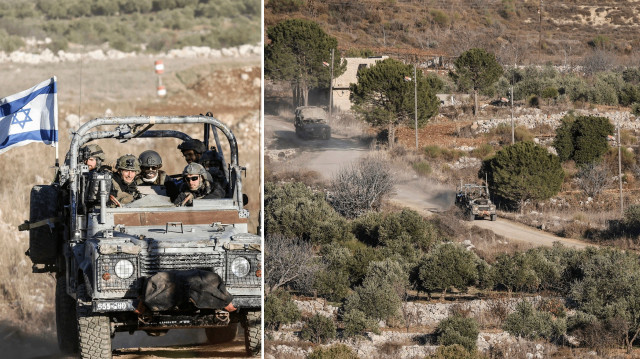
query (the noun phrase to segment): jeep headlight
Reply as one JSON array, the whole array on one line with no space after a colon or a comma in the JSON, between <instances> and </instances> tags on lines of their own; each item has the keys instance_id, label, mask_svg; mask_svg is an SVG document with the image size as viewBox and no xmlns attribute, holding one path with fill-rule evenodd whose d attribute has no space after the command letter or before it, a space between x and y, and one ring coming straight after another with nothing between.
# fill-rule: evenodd
<instances>
[{"instance_id":1,"label":"jeep headlight","mask_svg":"<svg viewBox=\"0 0 640 359\"><path fill-rule=\"evenodd\" d=\"M124 259L123 260L119 260L116 264L114 269L116 276L122 279L126 279L132 276L134 272L134 267L131 261Z\"/></svg>"},{"instance_id":2,"label":"jeep headlight","mask_svg":"<svg viewBox=\"0 0 640 359\"><path fill-rule=\"evenodd\" d=\"M473 211L477 211L478 210L478 206L473 205L475 206L472 207Z\"/></svg>"},{"instance_id":3,"label":"jeep headlight","mask_svg":"<svg viewBox=\"0 0 640 359\"><path fill-rule=\"evenodd\" d=\"M238 277L243 277L247 275L249 273L250 269L250 264L248 260L246 258L242 257L237 257L232 261L231 266L231 270L234 275Z\"/></svg>"}]
</instances>

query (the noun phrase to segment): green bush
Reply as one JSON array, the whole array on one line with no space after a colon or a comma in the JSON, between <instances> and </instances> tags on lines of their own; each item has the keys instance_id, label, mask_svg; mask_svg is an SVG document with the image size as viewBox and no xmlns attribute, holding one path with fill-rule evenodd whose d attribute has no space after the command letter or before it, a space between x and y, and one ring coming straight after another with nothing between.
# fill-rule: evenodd
<instances>
[{"instance_id":1,"label":"green bush","mask_svg":"<svg viewBox=\"0 0 640 359\"><path fill-rule=\"evenodd\" d=\"M559 95L558 89L554 87L548 87L544 89L543 89L541 94L542 98L547 99L548 101L552 99L556 99Z\"/></svg>"},{"instance_id":2,"label":"green bush","mask_svg":"<svg viewBox=\"0 0 640 359\"><path fill-rule=\"evenodd\" d=\"M430 14L431 16L432 22L439 27L444 28L449 26L451 21L449 16L444 12L440 10L431 10Z\"/></svg>"},{"instance_id":3,"label":"green bush","mask_svg":"<svg viewBox=\"0 0 640 359\"><path fill-rule=\"evenodd\" d=\"M640 232L640 205L634 204L628 206L624 211L624 222L626 229L632 233L636 233Z\"/></svg>"},{"instance_id":4,"label":"green bush","mask_svg":"<svg viewBox=\"0 0 640 359\"><path fill-rule=\"evenodd\" d=\"M353 256L347 248L337 244L324 245L320 252L324 269L319 271L315 275L314 287L321 296L333 301L340 301L344 299L349 292L351 283L350 282L351 276L349 270L349 264L353 260Z\"/></svg>"},{"instance_id":5,"label":"green bush","mask_svg":"<svg viewBox=\"0 0 640 359\"><path fill-rule=\"evenodd\" d=\"M323 193L314 192L301 183L274 184L269 182L265 184L264 208L265 220L265 233L270 234L280 234L290 238L298 238L315 243L321 243L342 242L353 238L350 232L344 229L349 227L346 221L325 201Z\"/></svg>"},{"instance_id":6,"label":"green bush","mask_svg":"<svg viewBox=\"0 0 640 359\"><path fill-rule=\"evenodd\" d=\"M434 354L427 356L428 359L469 359L484 358L475 351L470 353L466 348L459 344L452 344L454 345L439 346Z\"/></svg>"},{"instance_id":7,"label":"green bush","mask_svg":"<svg viewBox=\"0 0 640 359\"><path fill-rule=\"evenodd\" d=\"M503 329L513 335L533 340L541 338L549 340L559 337L565 333L567 328L565 319L558 318L554 320L552 315L547 312L542 312L533 308L532 304L526 301L522 301L517 304L515 312L507 316L504 324Z\"/></svg>"},{"instance_id":8,"label":"green bush","mask_svg":"<svg viewBox=\"0 0 640 359\"><path fill-rule=\"evenodd\" d=\"M265 297L264 317L265 327L275 330L279 330L280 326L284 324L290 324L300 320L301 314L294 302L293 302L289 293L283 290L276 290Z\"/></svg>"},{"instance_id":9,"label":"green bush","mask_svg":"<svg viewBox=\"0 0 640 359\"><path fill-rule=\"evenodd\" d=\"M544 200L552 197L560 191L564 178L564 172L557 156L550 154L546 149L531 142L517 142L516 144L508 146L497 152L494 157L484 161L477 177L484 179L487 175L490 191L495 198L504 204L516 208L521 208L526 200Z\"/></svg>"},{"instance_id":10,"label":"green bush","mask_svg":"<svg viewBox=\"0 0 640 359\"><path fill-rule=\"evenodd\" d=\"M357 309L351 309L343 315L344 330L343 333L344 337L351 337L360 335L364 335L366 331L371 331L375 333L380 333L380 331L377 322L373 319L367 317L364 312Z\"/></svg>"},{"instance_id":11,"label":"green bush","mask_svg":"<svg viewBox=\"0 0 640 359\"><path fill-rule=\"evenodd\" d=\"M436 159L442 159L445 161L455 161L462 157L466 156L466 152L460 150L452 149L442 148L436 145L432 145L424 147L425 154L427 158Z\"/></svg>"},{"instance_id":12,"label":"green bush","mask_svg":"<svg viewBox=\"0 0 640 359\"><path fill-rule=\"evenodd\" d=\"M513 255L505 254L505 253L498 255L492 269L493 276L493 281L498 288L502 287L510 291L536 291L542 283L533 268L529 264L527 257L524 253L518 252Z\"/></svg>"},{"instance_id":13,"label":"green bush","mask_svg":"<svg viewBox=\"0 0 640 359\"><path fill-rule=\"evenodd\" d=\"M351 348L344 344L335 344L328 347L315 347L311 353L307 357L307 359L358 359L358 357Z\"/></svg>"},{"instance_id":14,"label":"green bush","mask_svg":"<svg viewBox=\"0 0 640 359\"><path fill-rule=\"evenodd\" d=\"M435 332L438 344L443 346L447 346L456 344L460 345L470 352L474 352L476 348L476 343L479 332L476 320L472 318L467 318L460 316L451 316L441 321L438 325Z\"/></svg>"},{"instance_id":15,"label":"green bush","mask_svg":"<svg viewBox=\"0 0 640 359\"><path fill-rule=\"evenodd\" d=\"M640 116L640 102L636 102L631 105L631 113L636 116Z\"/></svg>"},{"instance_id":16,"label":"green bush","mask_svg":"<svg viewBox=\"0 0 640 359\"><path fill-rule=\"evenodd\" d=\"M432 170L432 169L429 163L424 161L419 161L421 162L416 162L412 163L412 166L415 172L420 175L425 176L431 174Z\"/></svg>"},{"instance_id":17,"label":"green bush","mask_svg":"<svg viewBox=\"0 0 640 359\"><path fill-rule=\"evenodd\" d=\"M535 95L531 95L527 101L527 102L530 107L539 108L540 106L540 100L539 96Z\"/></svg>"},{"instance_id":18,"label":"green bush","mask_svg":"<svg viewBox=\"0 0 640 359\"><path fill-rule=\"evenodd\" d=\"M484 159L491 155L495 152L493 146L487 143L483 143L471 151L470 154L473 157L481 159Z\"/></svg>"},{"instance_id":19,"label":"green bush","mask_svg":"<svg viewBox=\"0 0 640 359\"><path fill-rule=\"evenodd\" d=\"M305 4L303 0L270 0L265 7L271 9L275 13L287 13L299 11Z\"/></svg>"},{"instance_id":20,"label":"green bush","mask_svg":"<svg viewBox=\"0 0 640 359\"><path fill-rule=\"evenodd\" d=\"M302 339L310 341L314 343L324 343L330 339L335 338L336 334L336 327L332 319L319 314L317 314L312 317L308 319L305 325L302 329L300 334Z\"/></svg>"},{"instance_id":21,"label":"green bush","mask_svg":"<svg viewBox=\"0 0 640 359\"><path fill-rule=\"evenodd\" d=\"M471 252L459 245L451 243L446 243L438 246L428 253L424 259L419 265L419 273L420 285L426 292L437 290L441 290L443 295L442 300L447 290L453 287L462 291L466 291L467 287L475 284L478 280L477 257Z\"/></svg>"},{"instance_id":22,"label":"green bush","mask_svg":"<svg viewBox=\"0 0 640 359\"><path fill-rule=\"evenodd\" d=\"M377 283L370 281L365 281L362 286L356 287L354 292L348 296L344 305L344 309L345 313L357 310L363 312L366 318L378 321L382 320L387 321L399 318L400 310L402 301L392 284L387 282Z\"/></svg>"},{"instance_id":23,"label":"green bush","mask_svg":"<svg viewBox=\"0 0 640 359\"><path fill-rule=\"evenodd\" d=\"M498 140L501 145L511 144L511 125L507 123L501 123L489 132L498 137ZM516 142L520 142L527 141L532 142L534 138L533 134L525 127L520 125L514 128L514 138Z\"/></svg>"}]
</instances>

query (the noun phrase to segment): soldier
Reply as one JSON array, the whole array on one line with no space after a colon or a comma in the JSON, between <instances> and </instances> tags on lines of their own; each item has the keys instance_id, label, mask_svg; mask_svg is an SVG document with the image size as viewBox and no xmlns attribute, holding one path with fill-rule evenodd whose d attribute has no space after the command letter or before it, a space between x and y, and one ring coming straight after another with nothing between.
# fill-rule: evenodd
<instances>
[{"instance_id":1,"label":"soldier","mask_svg":"<svg viewBox=\"0 0 640 359\"><path fill-rule=\"evenodd\" d=\"M193 206L193 199L205 198L206 199L220 198L224 197L225 193L224 189L217 183L213 183L207 180L208 173L203 166L197 163L189 163L184 169L182 174L184 179L180 189L180 193L173 202L177 206Z\"/></svg>"},{"instance_id":2,"label":"soldier","mask_svg":"<svg viewBox=\"0 0 640 359\"><path fill-rule=\"evenodd\" d=\"M105 170L111 170L110 166L104 166L102 165L105 160L105 155L103 151L99 145L95 144L89 144L79 149L81 161L89 167L89 171L93 171L97 169L100 171Z\"/></svg>"},{"instance_id":3,"label":"soldier","mask_svg":"<svg viewBox=\"0 0 640 359\"><path fill-rule=\"evenodd\" d=\"M217 151L213 150L209 150L204 152L200 159L200 163L204 166L211 176L212 182L216 182L220 184L222 188L226 189L228 186L228 182L222 168L222 163L218 155Z\"/></svg>"},{"instance_id":4,"label":"soldier","mask_svg":"<svg viewBox=\"0 0 640 359\"><path fill-rule=\"evenodd\" d=\"M165 183L169 178L164 171L160 170L162 166L162 160L159 154L156 151L148 150L141 153L139 159L141 172L136 178L136 183L138 186L143 185L149 186L154 185L165 185Z\"/></svg>"},{"instance_id":5,"label":"soldier","mask_svg":"<svg viewBox=\"0 0 640 359\"><path fill-rule=\"evenodd\" d=\"M199 140L195 139L191 139L183 142L177 148L181 150L184 157L188 164L193 162L200 163L200 159L202 155L206 150L204 143Z\"/></svg>"},{"instance_id":6,"label":"soldier","mask_svg":"<svg viewBox=\"0 0 640 359\"><path fill-rule=\"evenodd\" d=\"M111 207L120 207L142 197L141 193L138 190L135 180L136 174L140 172L140 167L138 159L133 154L127 154L118 158L116 165L116 172L113 176L112 181L112 187L108 205Z\"/></svg>"}]
</instances>

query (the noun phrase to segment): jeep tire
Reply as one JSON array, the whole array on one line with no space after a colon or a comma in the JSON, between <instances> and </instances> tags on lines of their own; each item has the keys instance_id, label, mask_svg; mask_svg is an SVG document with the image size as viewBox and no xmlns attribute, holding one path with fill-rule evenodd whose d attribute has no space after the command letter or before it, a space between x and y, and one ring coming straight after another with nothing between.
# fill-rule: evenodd
<instances>
[{"instance_id":1,"label":"jeep tire","mask_svg":"<svg viewBox=\"0 0 640 359\"><path fill-rule=\"evenodd\" d=\"M56 277L55 308L56 324L58 347L63 354L73 354L78 353L79 348L78 341L78 330L76 320L76 301L66 293L66 279L63 272Z\"/></svg>"},{"instance_id":2,"label":"jeep tire","mask_svg":"<svg viewBox=\"0 0 640 359\"><path fill-rule=\"evenodd\" d=\"M491 221L496 221L497 219L497 214L491 214L490 219L491 217Z\"/></svg>"},{"instance_id":3,"label":"jeep tire","mask_svg":"<svg viewBox=\"0 0 640 359\"><path fill-rule=\"evenodd\" d=\"M76 308L77 314L77 323L80 358L85 359L112 359L110 320L108 316L99 314L95 314L91 312L90 303L84 302L84 283L78 287L78 299Z\"/></svg>"},{"instance_id":4,"label":"jeep tire","mask_svg":"<svg viewBox=\"0 0 640 359\"><path fill-rule=\"evenodd\" d=\"M244 326L245 342L245 347L247 355L254 356L260 356L262 347L261 344L261 337L262 333L261 326L261 311L249 311L246 315L243 325Z\"/></svg>"},{"instance_id":5,"label":"jeep tire","mask_svg":"<svg viewBox=\"0 0 640 359\"><path fill-rule=\"evenodd\" d=\"M51 229L48 225L43 225L29 230L29 256L34 264L55 264L58 254L59 225ZM30 198L30 211L29 222L32 223L57 216L58 194L58 188L52 185L36 185L31 189Z\"/></svg>"},{"instance_id":6,"label":"jeep tire","mask_svg":"<svg viewBox=\"0 0 640 359\"><path fill-rule=\"evenodd\" d=\"M237 323L231 323L227 326L221 327L206 328L205 333L210 344L218 344L230 342L234 340L236 336L237 330Z\"/></svg>"},{"instance_id":7,"label":"jeep tire","mask_svg":"<svg viewBox=\"0 0 640 359\"><path fill-rule=\"evenodd\" d=\"M475 221L475 217L476 217L474 213L470 212L469 214L468 212L468 220L472 222Z\"/></svg>"}]
</instances>

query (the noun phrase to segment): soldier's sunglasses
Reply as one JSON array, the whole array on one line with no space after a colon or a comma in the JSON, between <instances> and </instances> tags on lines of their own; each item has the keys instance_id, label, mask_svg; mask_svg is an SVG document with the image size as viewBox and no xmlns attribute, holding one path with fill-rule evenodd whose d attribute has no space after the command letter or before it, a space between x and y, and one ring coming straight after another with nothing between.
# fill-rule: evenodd
<instances>
[{"instance_id":1,"label":"soldier's sunglasses","mask_svg":"<svg viewBox=\"0 0 640 359\"><path fill-rule=\"evenodd\" d=\"M146 171L149 170L156 170L159 168L157 167L153 167L141 166L141 169Z\"/></svg>"},{"instance_id":2,"label":"soldier's sunglasses","mask_svg":"<svg viewBox=\"0 0 640 359\"><path fill-rule=\"evenodd\" d=\"M190 181L197 181L199 178L199 176L187 177L189 176L185 177L185 180Z\"/></svg>"}]
</instances>

